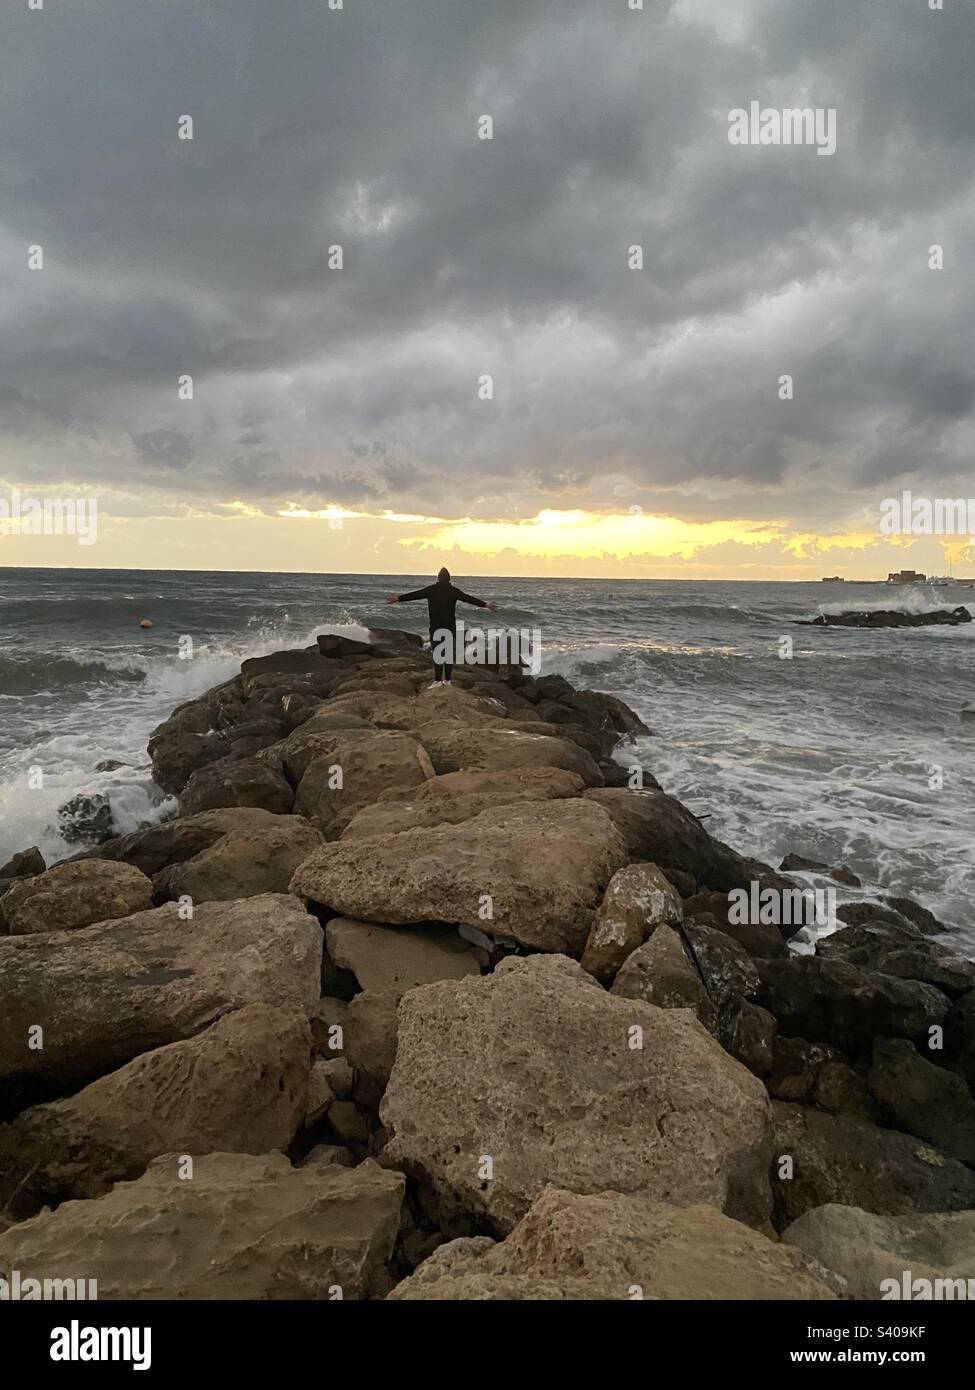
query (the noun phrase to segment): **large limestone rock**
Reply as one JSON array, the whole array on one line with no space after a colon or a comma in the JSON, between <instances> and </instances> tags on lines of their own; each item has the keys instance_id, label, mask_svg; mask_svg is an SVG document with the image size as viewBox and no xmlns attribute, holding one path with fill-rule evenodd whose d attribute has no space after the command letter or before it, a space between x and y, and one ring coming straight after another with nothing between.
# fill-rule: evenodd
<instances>
[{"instance_id":1,"label":"large limestone rock","mask_svg":"<svg viewBox=\"0 0 975 1390\"><path fill-rule=\"evenodd\" d=\"M320 654L329 658L370 657L374 655L371 644L337 634L327 633L322 633L317 636L316 641Z\"/></svg>"},{"instance_id":2,"label":"large limestone rock","mask_svg":"<svg viewBox=\"0 0 975 1390\"><path fill-rule=\"evenodd\" d=\"M0 1030L0 1111L65 1094L125 1064L140 1053L199 1033L225 1014L254 1002L313 1010L319 998L322 949L322 929L292 896L267 894L235 902L202 904L184 921L175 904L71 932L0 939L0 972L5 994L5 1024Z\"/></svg>"},{"instance_id":3,"label":"large limestone rock","mask_svg":"<svg viewBox=\"0 0 975 1390\"><path fill-rule=\"evenodd\" d=\"M373 802L384 788L391 786L416 786L433 775L433 769L423 747L407 734L389 731L356 732L316 734L313 754L307 762L298 782L294 810L307 817L329 837L336 837L362 807ZM296 738L305 732L313 721L309 721L290 737Z\"/></svg>"},{"instance_id":4,"label":"large limestone rock","mask_svg":"<svg viewBox=\"0 0 975 1390\"><path fill-rule=\"evenodd\" d=\"M196 902L247 897L268 892L286 892L294 869L322 840L321 833L302 817L280 815L255 807L225 807L182 817L112 840L86 856L130 862L152 878L157 900L188 894Z\"/></svg>"},{"instance_id":5,"label":"large limestone rock","mask_svg":"<svg viewBox=\"0 0 975 1390\"><path fill-rule=\"evenodd\" d=\"M774 1049L777 1036L777 1021L767 1011L741 999L734 1007L719 1009L712 1030L724 1047L754 1074L764 1079L772 1070L774 1059Z\"/></svg>"},{"instance_id":6,"label":"large limestone rock","mask_svg":"<svg viewBox=\"0 0 975 1390\"><path fill-rule=\"evenodd\" d=\"M10 1210L22 1217L67 1199L100 1196L116 1181L137 1177L156 1155L174 1151L195 1156L216 1151L259 1153L288 1147L305 1115L312 1034L304 1011L252 1004L225 1016L197 1036L149 1051L66 1099L26 1110L11 1125L0 1125L0 1209L13 1199Z\"/></svg>"},{"instance_id":7,"label":"large limestone rock","mask_svg":"<svg viewBox=\"0 0 975 1390\"><path fill-rule=\"evenodd\" d=\"M225 759L194 772L180 796L180 807L184 816L228 806L257 807L284 816L292 811L294 791L280 770L254 758L234 760Z\"/></svg>"},{"instance_id":8,"label":"large limestone rock","mask_svg":"<svg viewBox=\"0 0 975 1390\"><path fill-rule=\"evenodd\" d=\"M252 828L241 828L224 835L189 859L172 865L155 875L153 884L158 897L176 899L186 894L196 903L244 898L267 893L287 893L294 870L322 843L322 833L302 817L262 813L267 818Z\"/></svg>"},{"instance_id":9,"label":"large limestone rock","mask_svg":"<svg viewBox=\"0 0 975 1390\"><path fill-rule=\"evenodd\" d=\"M391 928L344 918L333 918L326 926L326 948L332 963L354 973L360 989L392 993L398 997L416 986L444 979L458 979L480 972L480 967L467 943L450 929L414 932L404 928Z\"/></svg>"},{"instance_id":10,"label":"large limestone rock","mask_svg":"<svg viewBox=\"0 0 975 1390\"><path fill-rule=\"evenodd\" d=\"M150 877L169 865L187 860L214 843L223 835L263 828L275 823L276 817L271 813L255 808L224 808L169 820L108 841L95 848L77 855L71 862L81 862L93 859L121 861L132 864Z\"/></svg>"},{"instance_id":11,"label":"large limestone rock","mask_svg":"<svg viewBox=\"0 0 975 1390\"><path fill-rule=\"evenodd\" d=\"M757 920L738 921L739 913L731 913L728 892L701 891L684 900L684 916L686 922L698 922L731 937L753 958L784 958L789 954L787 945L779 928L771 923L764 924Z\"/></svg>"},{"instance_id":12,"label":"large limestone rock","mask_svg":"<svg viewBox=\"0 0 975 1390\"><path fill-rule=\"evenodd\" d=\"M741 998L750 999L761 989L761 978L758 970L745 949L737 940L720 930L701 922L692 922L686 926L685 931L707 984L709 992L716 1005L723 1008Z\"/></svg>"},{"instance_id":13,"label":"large limestone rock","mask_svg":"<svg viewBox=\"0 0 975 1390\"><path fill-rule=\"evenodd\" d=\"M505 708L497 702L457 687L416 690L416 676L385 677L381 680L368 680L369 671L337 687L329 708L359 715L379 727L414 732L424 725L440 721L456 722L466 726L481 726L495 723L506 714ZM530 709L529 718L537 722L538 716ZM429 681L428 672L423 673L423 683Z\"/></svg>"},{"instance_id":14,"label":"large limestone rock","mask_svg":"<svg viewBox=\"0 0 975 1390\"><path fill-rule=\"evenodd\" d=\"M304 732L310 735L334 731L338 726L336 720L355 721L345 726L404 730L412 723L405 715L414 694L413 682L407 678L392 677L384 672L382 681L366 679L367 672L360 677L344 681L341 689L302 726Z\"/></svg>"},{"instance_id":15,"label":"large limestone rock","mask_svg":"<svg viewBox=\"0 0 975 1390\"><path fill-rule=\"evenodd\" d=\"M277 678L308 677L325 680L324 690L328 689L341 668L333 667L325 662L318 648L285 649L262 656L245 659L241 664L241 676L244 693L249 693L257 677L273 675ZM287 685L287 679L280 682Z\"/></svg>"},{"instance_id":16,"label":"large limestone rock","mask_svg":"<svg viewBox=\"0 0 975 1390\"><path fill-rule=\"evenodd\" d=\"M291 882L291 892L359 920L403 924L433 921L464 923L548 952L581 950L606 884L625 859L624 843L610 820L600 809L578 798L499 807L482 813L458 828L445 826L324 845L299 866Z\"/></svg>"},{"instance_id":17,"label":"large limestone rock","mask_svg":"<svg viewBox=\"0 0 975 1390\"><path fill-rule=\"evenodd\" d=\"M545 767L497 772L458 772L436 776L414 788L389 790L383 793L378 802L361 810L344 830L341 839L352 839L444 824L458 824L494 807L529 801L543 801L577 796L585 785L579 774Z\"/></svg>"},{"instance_id":18,"label":"large limestone rock","mask_svg":"<svg viewBox=\"0 0 975 1390\"><path fill-rule=\"evenodd\" d=\"M951 1281L951 1292L943 1291L941 1297L968 1297L969 1281L975 1279L975 1212L916 1213L895 1217L878 1216L854 1207L830 1204L808 1211L781 1234L783 1246L796 1248L844 1281L844 1293L855 1299L876 1300L892 1290L883 1281L893 1279L903 1298L905 1272L911 1289L914 1280ZM964 1280L961 1293L953 1281Z\"/></svg>"},{"instance_id":19,"label":"large limestone rock","mask_svg":"<svg viewBox=\"0 0 975 1390\"><path fill-rule=\"evenodd\" d=\"M173 732L165 731L153 736L148 746L153 768L153 779L162 790L170 794L179 794L195 771L217 761L227 753L230 743L224 734L213 731L200 733L179 731Z\"/></svg>"},{"instance_id":20,"label":"large limestone rock","mask_svg":"<svg viewBox=\"0 0 975 1390\"><path fill-rule=\"evenodd\" d=\"M611 879L598 910L582 956L582 967L599 980L609 980L632 952L651 936L658 926L680 923L683 913L681 896L654 864L640 863L624 866Z\"/></svg>"},{"instance_id":21,"label":"large limestone rock","mask_svg":"<svg viewBox=\"0 0 975 1390\"><path fill-rule=\"evenodd\" d=\"M374 771L381 774L372 792L373 799L388 787L408 788L417 785L433 774L428 760L411 733L401 730L376 727L372 720L359 719L358 726L344 727L337 721L348 718L353 712L354 703L368 698L351 696L340 700L331 700L285 739L262 753L261 760L278 763L293 784L298 785L311 763L317 758L330 758L339 765L352 764L353 753L365 749ZM418 760L423 774L418 776L414 765Z\"/></svg>"},{"instance_id":22,"label":"large limestone rock","mask_svg":"<svg viewBox=\"0 0 975 1390\"><path fill-rule=\"evenodd\" d=\"M400 1001L396 1060L379 1115L390 1136L382 1161L402 1167L416 1178L439 1213L441 1228L449 1232L471 1218L500 1232L510 1231L548 1181L582 1192L602 1192L609 1175L617 1190L682 1205L706 1201L756 1226L767 1218L770 1203L767 1174L768 1104L763 1086L720 1048L688 1010L667 1011L609 995L574 962L561 955L506 959L489 977L429 985L407 993ZM493 1175L485 1177L485 1159L493 1165Z\"/></svg>"},{"instance_id":23,"label":"large limestone rock","mask_svg":"<svg viewBox=\"0 0 975 1390\"><path fill-rule=\"evenodd\" d=\"M773 1104L774 1146L772 1177L776 1227L781 1229L812 1208L831 1203L854 1206L881 1215L905 1215L917 1212L956 1211L975 1207L975 1172L915 1138L879 1127L847 1114L831 1115L814 1108L777 1102ZM780 1176L783 1157L792 1159L792 1177Z\"/></svg>"},{"instance_id":24,"label":"large limestone rock","mask_svg":"<svg viewBox=\"0 0 975 1390\"><path fill-rule=\"evenodd\" d=\"M594 788L583 794L606 810L624 835L630 860L653 862L666 873L674 872L688 875L698 887L722 891L738 885L740 874L740 860L717 841L712 839L700 823L680 802L660 791L633 790L617 788Z\"/></svg>"},{"instance_id":25,"label":"large limestone rock","mask_svg":"<svg viewBox=\"0 0 975 1390\"><path fill-rule=\"evenodd\" d=\"M781 1246L707 1205L677 1207L609 1190L583 1196L548 1185L504 1241L496 1243L488 1238L458 1239L440 1247L388 1296L392 1300L713 1300L832 1299L836 1295L811 1269L799 1251Z\"/></svg>"},{"instance_id":26,"label":"large limestone rock","mask_svg":"<svg viewBox=\"0 0 975 1390\"><path fill-rule=\"evenodd\" d=\"M349 1003L344 1026L345 1058L354 1071L354 1096L358 1105L369 1110L377 1109L387 1086L396 1055L398 1027L398 995L391 993L363 991Z\"/></svg>"},{"instance_id":27,"label":"large limestone rock","mask_svg":"<svg viewBox=\"0 0 975 1390\"><path fill-rule=\"evenodd\" d=\"M0 902L0 913L10 934L17 935L82 929L96 922L141 911L152 907L152 884L145 874L127 864L87 860L59 864L34 877L15 881Z\"/></svg>"},{"instance_id":28,"label":"large limestone rock","mask_svg":"<svg viewBox=\"0 0 975 1390\"><path fill-rule=\"evenodd\" d=\"M658 926L649 940L630 955L616 976L611 992L621 998L640 999L661 1008L691 1008L706 1027L710 1025L713 1011L706 989L677 932L666 926Z\"/></svg>"},{"instance_id":29,"label":"large limestone rock","mask_svg":"<svg viewBox=\"0 0 975 1390\"><path fill-rule=\"evenodd\" d=\"M568 739L508 728L495 729L489 724L472 727L460 721L442 719L421 725L416 730L416 735L427 751L437 774L451 773L462 769L488 771L534 767L554 767L577 773L588 787L602 786L603 777L591 754Z\"/></svg>"},{"instance_id":30,"label":"large limestone rock","mask_svg":"<svg viewBox=\"0 0 975 1390\"><path fill-rule=\"evenodd\" d=\"M82 1271L86 1279L96 1280L99 1300L154 1299L360 1299L384 1295L390 1285L386 1269L397 1233L404 1179L368 1161L353 1169L334 1165L293 1168L285 1156L214 1153L196 1158L191 1180L179 1176L177 1153L157 1158L137 1182L117 1184L108 1194L92 1201L68 1202L0 1234L0 1269L19 1268L25 1278L55 1271Z\"/></svg>"}]
</instances>

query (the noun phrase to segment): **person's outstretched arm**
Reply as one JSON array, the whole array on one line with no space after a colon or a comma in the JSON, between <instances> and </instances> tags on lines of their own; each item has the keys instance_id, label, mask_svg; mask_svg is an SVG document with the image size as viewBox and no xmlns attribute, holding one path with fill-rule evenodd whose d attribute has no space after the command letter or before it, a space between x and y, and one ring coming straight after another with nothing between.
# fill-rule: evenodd
<instances>
[{"instance_id":1,"label":"person's outstretched arm","mask_svg":"<svg viewBox=\"0 0 975 1390\"><path fill-rule=\"evenodd\" d=\"M492 611L496 611L497 605L494 601L486 601L482 599L468 595L454 586L454 594L458 601L461 601L480 608L486 608Z\"/></svg>"},{"instance_id":2,"label":"person's outstretched arm","mask_svg":"<svg viewBox=\"0 0 975 1390\"><path fill-rule=\"evenodd\" d=\"M390 595L387 599L388 604L414 601L429 598L434 586L428 586L422 589L399 595Z\"/></svg>"}]
</instances>

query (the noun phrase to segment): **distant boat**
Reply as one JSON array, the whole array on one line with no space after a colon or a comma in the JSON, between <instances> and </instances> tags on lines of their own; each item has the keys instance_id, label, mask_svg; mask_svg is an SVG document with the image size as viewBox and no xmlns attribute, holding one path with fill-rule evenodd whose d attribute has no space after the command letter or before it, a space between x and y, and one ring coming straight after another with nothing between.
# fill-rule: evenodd
<instances>
[{"instance_id":1,"label":"distant boat","mask_svg":"<svg viewBox=\"0 0 975 1390\"><path fill-rule=\"evenodd\" d=\"M943 586L958 583L952 573L951 562L949 558L949 573L945 576L932 576L929 582L934 585Z\"/></svg>"}]
</instances>

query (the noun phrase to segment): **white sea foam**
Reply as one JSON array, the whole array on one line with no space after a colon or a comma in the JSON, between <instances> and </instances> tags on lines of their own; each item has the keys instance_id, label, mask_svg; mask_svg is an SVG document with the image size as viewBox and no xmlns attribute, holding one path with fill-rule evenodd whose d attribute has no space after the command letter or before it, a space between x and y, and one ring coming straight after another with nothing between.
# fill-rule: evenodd
<instances>
[{"instance_id":1,"label":"white sea foam","mask_svg":"<svg viewBox=\"0 0 975 1390\"><path fill-rule=\"evenodd\" d=\"M146 671L145 681L102 692L96 701L60 715L52 711L50 731L32 744L5 753L0 794L0 862L26 846L37 845L49 863L84 847L64 840L57 812L76 795L107 797L118 834L159 822L175 810L175 799L166 797L153 782L145 744L152 728L169 716L174 707L237 675L243 658L268 654L286 647L312 646L318 633L329 633L368 642L369 630L354 621L318 624L300 639L290 632L262 629L231 643L197 644L192 660L156 659L141 653L126 658L126 666ZM94 772L97 763L115 760L127 765L109 772Z\"/></svg>"},{"instance_id":2,"label":"white sea foam","mask_svg":"<svg viewBox=\"0 0 975 1390\"><path fill-rule=\"evenodd\" d=\"M613 662L619 655L619 647L608 644L598 644L574 650L547 649L543 639L542 650L542 675L557 674L571 681L578 675L584 674L591 667Z\"/></svg>"}]
</instances>

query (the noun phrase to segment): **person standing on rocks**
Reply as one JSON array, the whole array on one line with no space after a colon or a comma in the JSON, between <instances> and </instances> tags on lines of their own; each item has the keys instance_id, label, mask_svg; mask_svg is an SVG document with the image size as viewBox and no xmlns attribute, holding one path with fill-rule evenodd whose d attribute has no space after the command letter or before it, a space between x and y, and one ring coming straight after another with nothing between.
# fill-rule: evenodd
<instances>
[{"instance_id":1,"label":"person standing on rocks","mask_svg":"<svg viewBox=\"0 0 975 1390\"><path fill-rule=\"evenodd\" d=\"M431 648L434 652L439 641L446 647L445 656L453 655L453 648L456 643L456 603L461 602L496 612L496 603L468 595L452 584L449 571L445 567L440 569L436 582L424 588L404 594L388 596L387 603L411 602L423 599L428 600L429 623ZM434 671L435 679L430 688L451 685L453 661L438 662L434 654Z\"/></svg>"}]
</instances>

